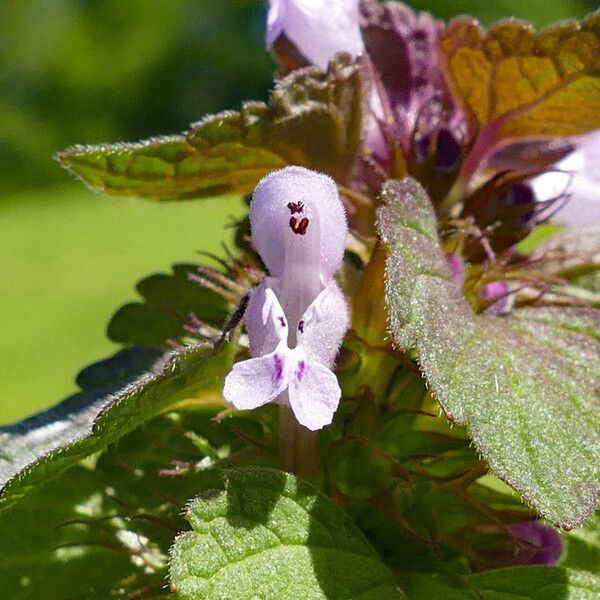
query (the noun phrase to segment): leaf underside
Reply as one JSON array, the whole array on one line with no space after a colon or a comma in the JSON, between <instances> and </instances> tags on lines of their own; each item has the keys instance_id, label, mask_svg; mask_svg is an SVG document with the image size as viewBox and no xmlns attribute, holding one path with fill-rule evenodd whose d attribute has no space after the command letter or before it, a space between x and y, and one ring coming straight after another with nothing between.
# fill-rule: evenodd
<instances>
[{"instance_id":1,"label":"leaf underside","mask_svg":"<svg viewBox=\"0 0 600 600\"><path fill-rule=\"evenodd\" d=\"M190 431L202 437L210 450L239 449L242 444L232 429L248 423L244 418L236 415L216 429L213 420L221 407L215 406L194 410L183 410L160 415L124 437L91 460L73 467L34 489L0 518L0 597L4 600L107 600L111 598L140 598L156 600L174 597L165 584L169 551L175 533L187 526L181 512L188 499L200 490L218 485L219 479L213 470L177 469L177 476L172 475L173 466L210 460L190 440Z\"/></svg>"},{"instance_id":2,"label":"leaf underside","mask_svg":"<svg viewBox=\"0 0 600 600\"><path fill-rule=\"evenodd\" d=\"M72 147L60 153L57 158L66 169L95 189L118 195L132 195L155 200L185 199L234 193L243 194L251 193L259 180L268 173L289 164L296 164L326 172L342 180L352 164L360 139L363 96L360 62L352 64L347 55L340 55L331 61L327 74L313 67L296 71L277 83L268 103L246 102L239 112L227 111L202 119L182 135L154 138L138 143Z\"/></svg>"},{"instance_id":3,"label":"leaf underside","mask_svg":"<svg viewBox=\"0 0 600 600\"><path fill-rule=\"evenodd\" d=\"M221 403L220 387L224 373L228 370L232 359L232 344L225 345L217 352L212 346L199 344L163 355L161 351L150 348L133 348L121 351L111 358L87 368L79 374L78 381L83 391L67 399L53 408L16 424L0 428L0 511L11 506L32 489L111 443L162 412L187 403Z\"/></svg>"},{"instance_id":4,"label":"leaf underside","mask_svg":"<svg viewBox=\"0 0 600 600\"><path fill-rule=\"evenodd\" d=\"M569 136L584 133L600 127L600 13L596 12L580 23L570 22L557 25L536 34L530 24L512 20L497 23L486 33L473 18L460 17L451 22L441 38L441 48L446 76L453 93L465 110L474 132L482 130L485 126L494 138Z\"/></svg>"},{"instance_id":5,"label":"leaf underside","mask_svg":"<svg viewBox=\"0 0 600 600\"><path fill-rule=\"evenodd\" d=\"M311 486L286 473L263 469L245 469L225 472L223 489L206 492L191 502L186 516L194 530L178 536L172 551L170 582L180 598L192 600L248 600L259 597L265 600L276 600L302 598L308 600L398 600L404 596L397 588L391 573L376 554L364 536L343 511Z\"/></svg>"},{"instance_id":6,"label":"leaf underside","mask_svg":"<svg viewBox=\"0 0 600 600\"><path fill-rule=\"evenodd\" d=\"M407 179L402 182L387 182L383 194L386 204L379 212L379 230L390 251L386 266L386 295L390 308L391 333L402 349L415 349L422 370L433 392L451 420L469 425L472 438L494 472L520 492L526 501L552 522L567 529L580 525L592 512L597 502L600 453L599 381L600 377L600 312L594 309L546 307L515 310L510 316L476 316L451 280L446 259L438 242L435 216L426 192L413 180Z\"/></svg>"},{"instance_id":7,"label":"leaf underside","mask_svg":"<svg viewBox=\"0 0 600 600\"><path fill-rule=\"evenodd\" d=\"M142 298L143 302L131 302L120 307L112 317L107 328L107 334L110 339L123 345L148 345L169 348L168 342L174 340L181 341L187 333L183 326L193 314L212 325L218 326L226 320L229 310L226 302L222 297L190 280L189 274L198 271L198 265L190 264L174 264L172 274L156 273L144 278L136 284L136 290Z\"/></svg>"}]
</instances>

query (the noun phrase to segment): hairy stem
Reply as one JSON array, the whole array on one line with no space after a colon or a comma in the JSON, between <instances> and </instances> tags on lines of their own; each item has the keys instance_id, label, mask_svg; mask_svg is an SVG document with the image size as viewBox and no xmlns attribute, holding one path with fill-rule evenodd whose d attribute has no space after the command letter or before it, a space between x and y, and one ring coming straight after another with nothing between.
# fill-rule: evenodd
<instances>
[{"instance_id":1,"label":"hairy stem","mask_svg":"<svg viewBox=\"0 0 600 600\"><path fill-rule=\"evenodd\" d=\"M317 431L311 431L298 423L291 409L286 406L279 406L279 455L281 468L286 471L300 476L313 477L318 473L319 463L319 458L317 442Z\"/></svg>"}]
</instances>

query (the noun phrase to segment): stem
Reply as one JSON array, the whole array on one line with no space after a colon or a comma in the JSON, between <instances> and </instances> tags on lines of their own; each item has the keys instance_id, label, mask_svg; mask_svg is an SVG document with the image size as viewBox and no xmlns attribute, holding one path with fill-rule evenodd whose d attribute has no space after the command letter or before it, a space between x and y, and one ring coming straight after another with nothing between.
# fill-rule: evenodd
<instances>
[{"instance_id":1,"label":"stem","mask_svg":"<svg viewBox=\"0 0 600 600\"><path fill-rule=\"evenodd\" d=\"M319 458L317 442L317 431L311 431L298 423L290 407L279 405L279 449L280 465L283 470L305 477L313 477L317 475L319 466Z\"/></svg>"}]
</instances>

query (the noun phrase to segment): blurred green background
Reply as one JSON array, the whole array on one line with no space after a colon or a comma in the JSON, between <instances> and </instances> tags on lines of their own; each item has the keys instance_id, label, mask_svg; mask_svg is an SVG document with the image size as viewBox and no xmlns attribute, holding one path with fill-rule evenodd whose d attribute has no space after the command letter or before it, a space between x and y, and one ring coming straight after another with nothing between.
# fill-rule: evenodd
<instances>
[{"instance_id":1,"label":"blurred green background","mask_svg":"<svg viewBox=\"0 0 600 600\"><path fill-rule=\"evenodd\" d=\"M74 390L73 377L79 368L110 353L115 347L104 334L109 317L120 304L135 299L134 283L148 273L167 270L173 262L194 261L199 250L219 251L221 242L231 235L224 227L231 217L244 212L240 199L232 198L163 204L98 196L70 179L52 160L53 153L72 144L130 140L181 131L204 114L237 107L242 99L267 99L275 63L263 49L264 5L260 0L3 0L0 4L0 216L0 423L12 421L52 404ZM508 15L528 19L538 27L567 18L580 18L599 6L592 0L453 1L417 0L411 4L445 19L462 12L476 15L485 25Z\"/></svg>"}]
</instances>

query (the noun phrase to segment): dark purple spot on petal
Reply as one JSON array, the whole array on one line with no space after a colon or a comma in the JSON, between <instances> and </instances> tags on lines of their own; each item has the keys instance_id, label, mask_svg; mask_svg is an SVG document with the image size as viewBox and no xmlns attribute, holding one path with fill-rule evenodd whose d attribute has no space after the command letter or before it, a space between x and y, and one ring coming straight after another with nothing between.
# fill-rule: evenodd
<instances>
[{"instance_id":1,"label":"dark purple spot on petal","mask_svg":"<svg viewBox=\"0 0 600 600\"><path fill-rule=\"evenodd\" d=\"M301 332L299 333L304 333L304 326L305 324L303 320L300 320L298 324L298 330Z\"/></svg>"},{"instance_id":2,"label":"dark purple spot on petal","mask_svg":"<svg viewBox=\"0 0 600 600\"><path fill-rule=\"evenodd\" d=\"M297 219L297 218L293 216L290 218L289 225L294 234L304 235L305 234L309 224L309 219L305 217L301 219Z\"/></svg>"},{"instance_id":3,"label":"dark purple spot on petal","mask_svg":"<svg viewBox=\"0 0 600 600\"><path fill-rule=\"evenodd\" d=\"M301 359L298 363L298 367L296 372L296 376L298 383L302 380L306 367L305 361Z\"/></svg>"},{"instance_id":4,"label":"dark purple spot on petal","mask_svg":"<svg viewBox=\"0 0 600 600\"><path fill-rule=\"evenodd\" d=\"M300 201L301 202L290 202L286 205L292 215L300 213L303 213L304 205L304 203Z\"/></svg>"},{"instance_id":5,"label":"dark purple spot on petal","mask_svg":"<svg viewBox=\"0 0 600 600\"><path fill-rule=\"evenodd\" d=\"M279 315L278 319L280 323L281 326L284 327L286 326L286 322L284 318L280 316Z\"/></svg>"},{"instance_id":6,"label":"dark purple spot on petal","mask_svg":"<svg viewBox=\"0 0 600 600\"><path fill-rule=\"evenodd\" d=\"M273 384L277 384L281 382L283 375L283 362L281 356L275 353L274 357L274 361Z\"/></svg>"}]
</instances>

